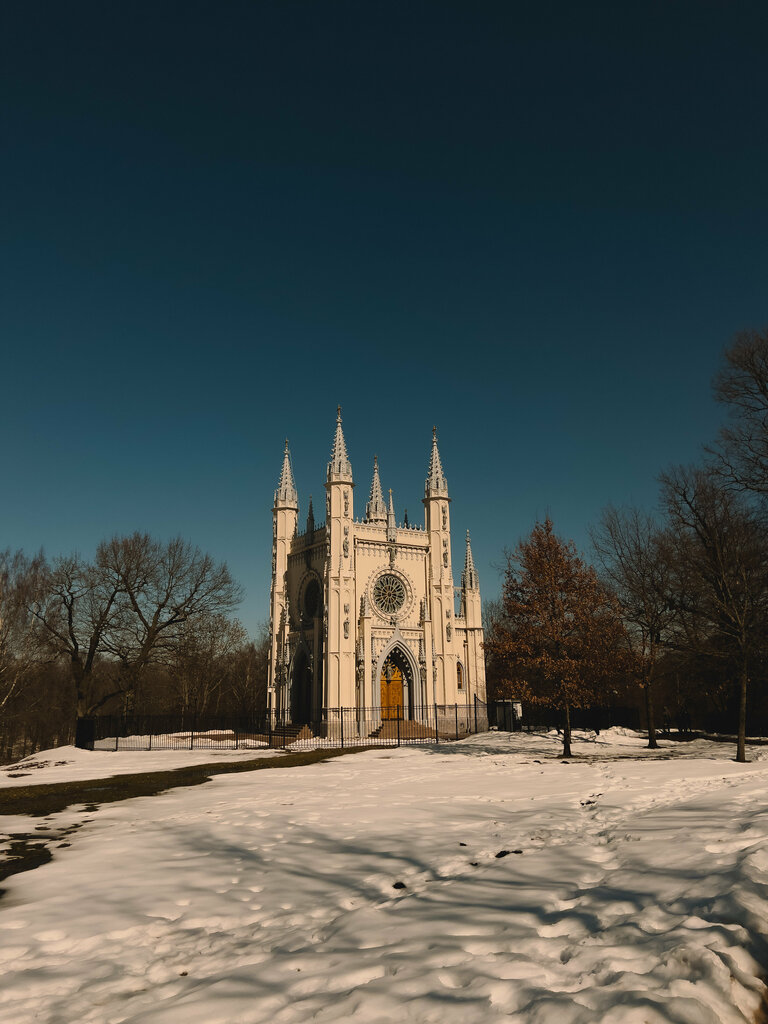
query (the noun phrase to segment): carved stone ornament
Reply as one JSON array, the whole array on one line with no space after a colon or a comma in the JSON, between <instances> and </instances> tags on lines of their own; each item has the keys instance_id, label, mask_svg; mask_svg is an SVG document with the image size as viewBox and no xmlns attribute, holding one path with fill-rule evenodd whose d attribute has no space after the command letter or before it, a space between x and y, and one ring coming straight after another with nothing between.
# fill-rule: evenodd
<instances>
[{"instance_id":1,"label":"carved stone ornament","mask_svg":"<svg viewBox=\"0 0 768 1024\"><path fill-rule=\"evenodd\" d=\"M450 641L452 636L452 628L450 622L446 625L446 637L448 641Z\"/></svg>"},{"instance_id":2,"label":"carved stone ornament","mask_svg":"<svg viewBox=\"0 0 768 1024\"><path fill-rule=\"evenodd\" d=\"M350 624L348 619L343 622L343 629L344 637L346 640L349 636L349 630Z\"/></svg>"},{"instance_id":3,"label":"carved stone ornament","mask_svg":"<svg viewBox=\"0 0 768 1024\"><path fill-rule=\"evenodd\" d=\"M443 551L443 563L444 567L448 568L448 555L447 551Z\"/></svg>"},{"instance_id":4,"label":"carved stone ornament","mask_svg":"<svg viewBox=\"0 0 768 1024\"><path fill-rule=\"evenodd\" d=\"M442 527L444 530L447 529L447 510L446 506L442 506Z\"/></svg>"},{"instance_id":5,"label":"carved stone ornament","mask_svg":"<svg viewBox=\"0 0 768 1024\"><path fill-rule=\"evenodd\" d=\"M345 517L349 515L349 492L345 490L344 493L344 513Z\"/></svg>"}]
</instances>

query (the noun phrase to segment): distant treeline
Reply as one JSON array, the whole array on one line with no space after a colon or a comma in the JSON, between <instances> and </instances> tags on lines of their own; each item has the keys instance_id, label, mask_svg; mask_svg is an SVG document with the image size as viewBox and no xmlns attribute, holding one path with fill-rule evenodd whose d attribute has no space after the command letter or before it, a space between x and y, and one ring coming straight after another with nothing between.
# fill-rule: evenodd
<instances>
[{"instance_id":1,"label":"distant treeline","mask_svg":"<svg viewBox=\"0 0 768 1024\"><path fill-rule=\"evenodd\" d=\"M736 336L714 381L715 394L726 410L727 420L718 437L704 449L700 465L671 467L660 474L659 510L656 516L632 507L607 507L592 531L594 566L579 558L572 543L558 538L549 519L508 553L502 599L485 608L489 698L518 697L562 709L566 728L570 708L624 703L641 695L650 746L655 746L655 727L692 727L738 733L737 760L745 760L744 736L768 732L768 331L747 331Z\"/></svg>"},{"instance_id":2,"label":"distant treeline","mask_svg":"<svg viewBox=\"0 0 768 1024\"><path fill-rule=\"evenodd\" d=\"M101 542L92 561L77 555L47 559L42 553L29 558L22 552L0 551L0 758L7 762L23 754L73 741L76 718L101 713L160 713L168 711L250 714L265 708L268 644L265 628L254 643L232 614L242 595L226 567L181 538L164 543L138 533Z\"/></svg>"}]
</instances>

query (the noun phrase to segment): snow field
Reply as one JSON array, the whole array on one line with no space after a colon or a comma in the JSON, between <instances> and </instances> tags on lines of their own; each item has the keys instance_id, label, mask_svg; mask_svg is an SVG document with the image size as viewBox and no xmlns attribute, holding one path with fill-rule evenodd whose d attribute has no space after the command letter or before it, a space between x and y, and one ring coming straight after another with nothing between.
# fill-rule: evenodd
<instances>
[{"instance_id":1,"label":"snow field","mask_svg":"<svg viewBox=\"0 0 768 1024\"><path fill-rule=\"evenodd\" d=\"M58 783L73 780L84 781L118 775L171 770L192 765L241 761L283 755L281 750L251 749L172 749L128 751L101 750L89 751L70 746L65 746L31 755L14 765L0 766L0 787Z\"/></svg>"},{"instance_id":2,"label":"snow field","mask_svg":"<svg viewBox=\"0 0 768 1024\"><path fill-rule=\"evenodd\" d=\"M768 894L768 760L736 766L731 748L705 743L665 746L658 757L644 753L636 735L615 730L577 742L578 759L560 763L557 736L486 735L439 747L379 749L306 767L217 777L205 785L80 812L72 808L43 824L54 830L75 821L82 826L46 866L8 879L0 906L0 1020L9 1024L91 1022L95 1024L237 1024L359 1021L368 1024L402 1021L421 1024L504 1020L532 1024L728 1024L750 1020L760 1000L768 947L765 899ZM77 754L69 764L70 777L90 777L91 760L139 769L149 755L169 763L181 753ZM40 782L68 767L51 765L34 773Z\"/></svg>"}]
</instances>

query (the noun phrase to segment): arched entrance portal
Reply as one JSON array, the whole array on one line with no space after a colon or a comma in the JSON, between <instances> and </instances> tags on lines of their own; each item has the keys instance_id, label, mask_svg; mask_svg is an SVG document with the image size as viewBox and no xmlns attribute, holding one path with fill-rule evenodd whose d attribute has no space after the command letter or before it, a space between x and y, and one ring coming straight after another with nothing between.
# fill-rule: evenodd
<instances>
[{"instance_id":1,"label":"arched entrance portal","mask_svg":"<svg viewBox=\"0 0 768 1024\"><path fill-rule=\"evenodd\" d=\"M290 714L291 722L295 724L302 724L309 723L311 719L312 703L312 674L306 650L302 646L296 653L292 668L290 698Z\"/></svg>"},{"instance_id":2,"label":"arched entrance portal","mask_svg":"<svg viewBox=\"0 0 768 1024\"><path fill-rule=\"evenodd\" d=\"M413 705L413 680L410 662L400 647L396 646L389 653L383 663L379 681L380 687L380 698L381 716L383 720L410 717L410 710Z\"/></svg>"}]
</instances>

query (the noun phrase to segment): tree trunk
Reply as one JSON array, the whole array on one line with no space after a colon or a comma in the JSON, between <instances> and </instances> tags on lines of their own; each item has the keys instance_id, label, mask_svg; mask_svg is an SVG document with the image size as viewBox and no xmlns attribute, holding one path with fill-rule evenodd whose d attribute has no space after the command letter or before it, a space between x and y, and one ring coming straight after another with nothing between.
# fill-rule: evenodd
<instances>
[{"instance_id":1,"label":"tree trunk","mask_svg":"<svg viewBox=\"0 0 768 1024\"><path fill-rule=\"evenodd\" d=\"M648 736L648 749L657 749L658 745L656 735L654 720L654 714L652 688L652 675L648 673L645 680L645 696Z\"/></svg>"},{"instance_id":2,"label":"tree trunk","mask_svg":"<svg viewBox=\"0 0 768 1024\"><path fill-rule=\"evenodd\" d=\"M748 671L747 659L743 656L740 673L740 686L739 709L738 726L737 749L736 762L746 763L746 714Z\"/></svg>"},{"instance_id":3,"label":"tree trunk","mask_svg":"<svg viewBox=\"0 0 768 1024\"><path fill-rule=\"evenodd\" d=\"M564 732L563 755L565 757L571 757L571 735L570 712L569 705L565 704L565 710Z\"/></svg>"},{"instance_id":4,"label":"tree trunk","mask_svg":"<svg viewBox=\"0 0 768 1024\"><path fill-rule=\"evenodd\" d=\"M83 718L88 716L89 712L86 695L86 676L88 675L79 657L72 657L70 660L70 667L71 675L75 690L77 714L77 718Z\"/></svg>"}]
</instances>

